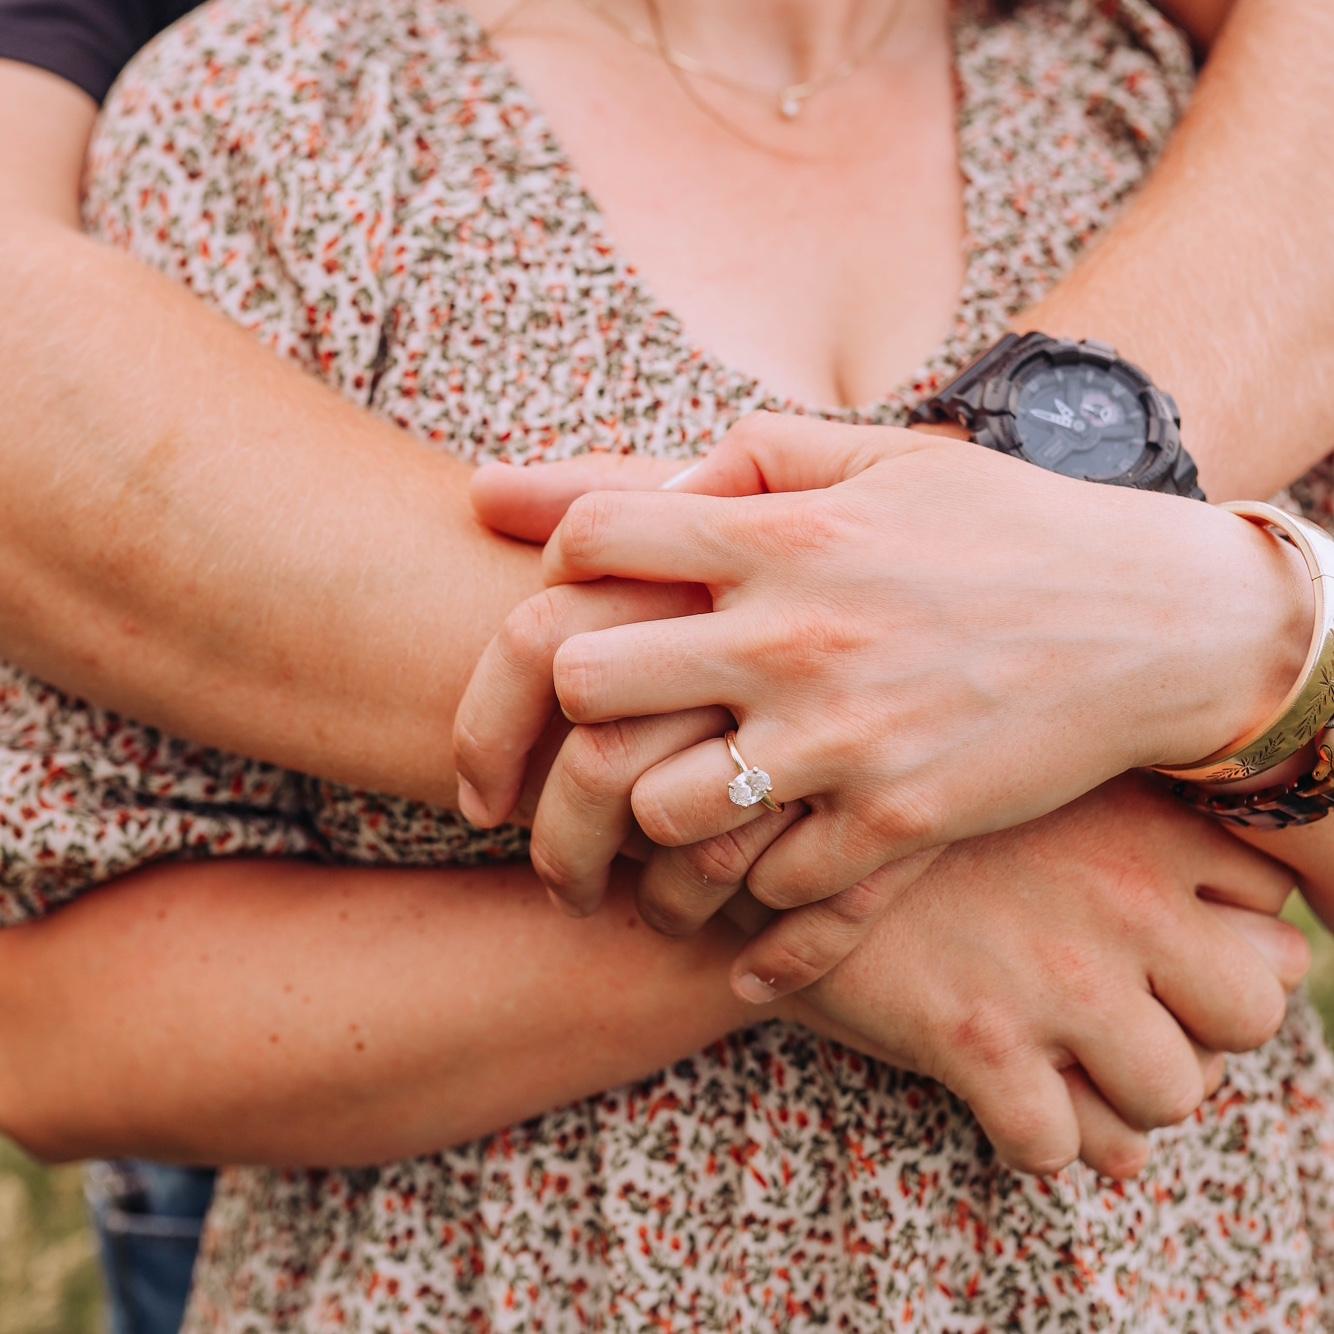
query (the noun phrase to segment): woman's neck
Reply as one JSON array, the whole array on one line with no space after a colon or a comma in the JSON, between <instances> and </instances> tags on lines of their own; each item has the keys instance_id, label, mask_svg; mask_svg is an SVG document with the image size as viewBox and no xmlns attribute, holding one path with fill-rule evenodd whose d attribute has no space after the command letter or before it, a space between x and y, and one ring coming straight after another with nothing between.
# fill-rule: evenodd
<instances>
[{"instance_id":1,"label":"woman's neck","mask_svg":"<svg viewBox=\"0 0 1334 1334\"><path fill-rule=\"evenodd\" d=\"M597 0L601 7L659 36L674 49L711 68L724 69L735 77L778 86L820 78L860 51L865 44L874 40L895 8L912 5L910 0Z\"/></svg>"}]
</instances>

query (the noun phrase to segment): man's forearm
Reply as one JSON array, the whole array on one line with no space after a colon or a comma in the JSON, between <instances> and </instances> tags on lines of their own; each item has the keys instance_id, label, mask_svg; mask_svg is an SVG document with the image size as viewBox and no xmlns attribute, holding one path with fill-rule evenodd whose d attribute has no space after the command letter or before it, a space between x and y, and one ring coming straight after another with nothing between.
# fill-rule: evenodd
<instances>
[{"instance_id":1,"label":"man's forearm","mask_svg":"<svg viewBox=\"0 0 1334 1334\"><path fill-rule=\"evenodd\" d=\"M194 297L136 260L79 236L59 184L63 170L73 179L92 111L81 93L47 76L0 62L0 126L26 106L24 135L0 137L0 350L10 388L0 431L0 652L55 684L173 733L353 784L448 803L454 793L449 738L454 705L479 652L508 608L539 586L536 552L488 534L473 520L465 495L469 468L414 441L278 358ZM26 194L13 189L15 172L31 183Z\"/></svg>"},{"instance_id":2,"label":"man's forearm","mask_svg":"<svg viewBox=\"0 0 1334 1334\"><path fill-rule=\"evenodd\" d=\"M1334 77L1320 54L1334 39L1334 9L1318 0L1237 0L1207 61L1197 93L1152 178L1094 252L1037 307L1022 314L1016 326L1112 342L1174 394L1182 409L1183 433L1211 499L1267 495L1293 481L1334 447L1334 269L1328 262L1328 218L1334 210ZM1318 912L1334 928L1334 818L1312 825L1242 838L1292 867ZM1207 34L1209 0L1188 6Z\"/></svg>"},{"instance_id":3,"label":"man's forearm","mask_svg":"<svg viewBox=\"0 0 1334 1334\"><path fill-rule=\"evenodd\" d=\"M1204 69L1198 90L1154 175L1093 253L1037 307L1022 314L1018 327L1112 342L1179 399L1185 443L1200 464L1201 480L1211 499L1268 495L1293 481L1334 447L1334 269L1328 261L1329 218L1334 211L1334 77L1323 54L1334 41L1334 9L1323 0L1237 0Z\"/></svg>"},{"instance_id":4,"label":"man's forearm","mask_svg":"<svg viewBox=\"0 0 1334 1334\"><path fill-rule=\"evenodd\" d=\"M346 1165L398 1159L475 1138L560 1105L650 1073L767 1013L734 1000L725 979L738 937L722 924L689 941L667 941L637 922L625 873L620 873L607 910L579 922L554 913L531 872L519 867L430 871L316 867L292 863L220 862L145 871L42 922L0 934L0 1126L34 1152L54 1159L99 1154L142 1154L198 1162Z\"/></svg>"}]
</instances>

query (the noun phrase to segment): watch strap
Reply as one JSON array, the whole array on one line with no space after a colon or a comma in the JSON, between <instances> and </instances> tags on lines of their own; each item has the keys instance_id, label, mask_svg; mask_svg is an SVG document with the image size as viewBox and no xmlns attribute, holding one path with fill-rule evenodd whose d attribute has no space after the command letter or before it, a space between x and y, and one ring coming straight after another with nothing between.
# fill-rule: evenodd
<instances>
[{"instance_id":1,"label":"watch strap","mask_svg":"<svg viewBox=\"0 0 1334 1334\"><path fill-rule=\"evenodd\" d=\"M1212 792L1189 783L1177 782L1171 790L1182 800L1223 823L1238 827L1262 830L1276 830L1316 822L1334 809L1334 749L1331 745L1331 732L1328 728L1317 741L1317 762L1310 773L1292 783L1240 796L1230 796L1222 792Z\"/></svg>"},{"instance_id":2,"label":"watch strap","mask_svg":"<svg viewBox=\"0 0 1334 1334\"><path fill-rule=\"evenodd\" d=\"M980 394L981 388L996 369L1007 361L1022 342L1034 336L1007 333L986 352L930 398L917 405L909 415L913 423L935 423L954 422L968 428L973 427L975 415L981 407Z\"/></svg>"},{"instance_id":3,"label":"watch strap","mask_svg":"<svg viewBox=\"0 0 1334 1334\"><path fill-rule=\"evenodd\" d=\"M1184 448L1180 448L1176 451L1172 471L1160 486L1154 488L1161 492L1204 501L1208 498L1199 483L1197 466L1194 460Z\"/></svg>"}]
</instances>

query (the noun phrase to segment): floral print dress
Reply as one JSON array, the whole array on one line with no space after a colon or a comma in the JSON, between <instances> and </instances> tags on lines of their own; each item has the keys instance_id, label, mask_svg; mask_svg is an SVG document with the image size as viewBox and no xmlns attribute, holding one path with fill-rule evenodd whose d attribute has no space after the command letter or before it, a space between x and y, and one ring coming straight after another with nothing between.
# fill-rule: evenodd
<instances>
[{"instance_id":1,"label":"floral print dress","mask_svg":"<svg viewBox=\"0 0 1334 1334\"><path fill-rule=\"evenodd\" d=\"M368 1171L224 1171L197 1271L188 1331L945 1330L1310 1330L1334 1328L1334 1072L1311 1006L1298 997L1281 1034L1260 1052L1231 1060L1224 1088L1187 1123L1162 1134L1143 1178L1114 1185L1077 1166L1041 1182L1001 1169L966 1108L931 1081L878 1065L795 1027L772 1023L724 1040L663 1072L457 1149ZM93 147L85 215L92 231L162 269L336 389L441 449L523 462L596 448L688 457L753 409L806 410L700 349L619 252L543 115L462 6L438 0L216 0L161 37L127 72L108 105ZM917 374L869 407L827 414L851 421L902 423L911 405L999 334L1006 319L1056 281L1144 178L1189 95L1192 68L1183 41L1144 0L1026 0L1004 18L963 0L953 21L969 253L955 330ZM165 737L0 667L0 922L24 922L151 858L186 855L312 855L347 861L446 863L522 852L519 834L478 834L457 816L324 783Z\"/></svg>"}]
</instances>

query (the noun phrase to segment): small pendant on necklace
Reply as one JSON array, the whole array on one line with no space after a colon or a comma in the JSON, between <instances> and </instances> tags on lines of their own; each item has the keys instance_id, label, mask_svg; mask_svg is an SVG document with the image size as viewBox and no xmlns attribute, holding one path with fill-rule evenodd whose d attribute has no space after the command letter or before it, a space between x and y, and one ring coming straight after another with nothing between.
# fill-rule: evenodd
<instances>
[{"instance_id":1,"label":"small pendant on necklace","mask_svg":"<svg viewBox=\"0 0 1334 1334\"><path fill-rule=\"evenodd\" d=\"M804 98L797 90L789 88L784 90L779 96L778 107L779 116L787 120L795 120L800 114L804 106Z\"/></svg>"}]
</instances>

